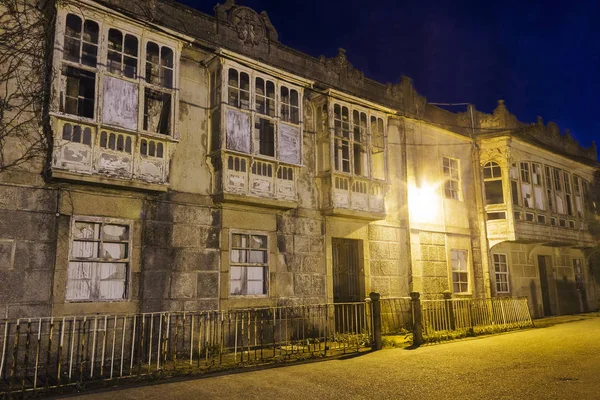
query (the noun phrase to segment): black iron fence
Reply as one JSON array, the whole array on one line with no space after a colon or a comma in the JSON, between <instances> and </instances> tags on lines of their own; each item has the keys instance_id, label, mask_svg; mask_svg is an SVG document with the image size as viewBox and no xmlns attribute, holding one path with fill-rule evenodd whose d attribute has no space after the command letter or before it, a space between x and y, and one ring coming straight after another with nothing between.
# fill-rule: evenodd
<instances>
[{"instance_id":1,"label":"black iron fence","mask_svg":"<svg viewBox=\"0 0 600 400\"><path fill-rule=\"evenodd\" d=\"M321 357L360 351L369 347L380 350L383 342L382 335L411 335L413 344L532 326L526 298L451 299L437 300L419 300L419 293L411 293L411 298L392 298L380 299L378 294L372 292L371 299L363 302L200 312L168 312L127 315L106 315L36 318L0 321L0 394L29 391L158 374L165 375L190 374L217 369L311 357Z\"/></svg>"},{"instance_id":2,"label":"black iron fence","mask_svg":"<svg viewBox=\"0 0 600 400\"><path fill-rule=\"evenodd\" d=\"M474 335L521 328L532 327L533 325L528 306L527 298L503 298L465 299L421 300L423 334L425 338L441 333L456 332Z\"/></svg>"},{"instance_id":3,"label":"black iron fence","mask_svg":"<svg viewBox=\"0 0 600 400\"><path fill-rule=\"evenodd\" d=\"M176 313L154 313L131 315L108 315L21 319L0 321L0 393L27 391L129 377L135 377L158 373L199 372L203 370L304 357L326 356L358 351L372 344L370 303L354 303L330 304L223 311Z\"/></svg>"}]
</instances>

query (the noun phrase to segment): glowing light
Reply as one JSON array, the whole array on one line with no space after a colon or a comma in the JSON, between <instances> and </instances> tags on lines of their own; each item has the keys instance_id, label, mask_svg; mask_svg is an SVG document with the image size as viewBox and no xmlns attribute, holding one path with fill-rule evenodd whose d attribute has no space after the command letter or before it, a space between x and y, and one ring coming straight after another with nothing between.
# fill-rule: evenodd
<instances>
[{"instance_id":1,"label":"glowing light","mask_svg":"<svg viewBox=\"0 0 600 400\"><path fill-rule=\"evenodd\" d=\"M412 185L409 188L408 199L410 220L416 222L435 222L440 216L440 204L438 192L438 185L422 184L420 188Z\"/></svg>"}]
</instances>

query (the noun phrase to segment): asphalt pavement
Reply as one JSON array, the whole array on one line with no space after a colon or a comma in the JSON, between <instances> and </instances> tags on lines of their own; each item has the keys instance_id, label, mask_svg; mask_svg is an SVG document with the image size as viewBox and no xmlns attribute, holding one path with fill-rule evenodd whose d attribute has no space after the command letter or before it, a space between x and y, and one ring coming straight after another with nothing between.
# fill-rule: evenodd
<instances>
[{"instance_id":1,"label":"asphalt pavement","mask_svg":"<svg viewBox=\"0 0 600 400\"><path fill-rule=\"evenodd\" d=\"M325 361L182 381L100 391L69 398L82 400L179 399L299 399L436 399L529 399L600 399L600 318L590 318L547 327L425 346L413 350L401 349L388 349L351 358Z\"/></svg>"}]
</instances>

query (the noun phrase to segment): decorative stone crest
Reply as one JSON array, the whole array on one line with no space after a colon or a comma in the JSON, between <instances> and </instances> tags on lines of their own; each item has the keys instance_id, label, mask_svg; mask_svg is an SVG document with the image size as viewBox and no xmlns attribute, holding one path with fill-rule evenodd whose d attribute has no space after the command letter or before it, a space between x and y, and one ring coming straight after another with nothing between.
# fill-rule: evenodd
<instances>
[{"instance_id":1,"label":"decorative stone crest","mask_svg":"<svg viewBox=\"0 0 600 400\"><path fill-rule=\"evenodd\" d=\"M237 32L239 38L243 44L253 46L259 44L265 36L265 27L262 18L252 9L245 7L235 7L229 15L229 19L231 24Z\"/></svg>"},{"instance_id":2,"label":"decorative stone crest","mask_svg":"<svg viewBox=\"0 0 600 400\"><path fill-rule=\"evenodd\" d=\"M362 83L364 79L364 73L354 68L351 63L347 59L346 54L346 50L339 47L337 56L332 58L327 58L324 56L320 56L319 60L322 65L339 76L341 80L346 80L357 85Z\"/></svg>"},{"instance_id":3,"label":"decorative stone crest","mask_svg":"<svg viewBox=\"0 0 600 400\"><path fill-rule=\"evenodd\" d=\"M257 45L266 37L269 41L278 42L278 34L266 12L262 11L260 15L250 8L236 5L234 0L226 0L225 4L216 4L215 9L216 17L219 23L228 23L237 33L238 39L245 45L253 46Z\"/></svg>"},{"instance_id":4,"label":"decorative stone crest","mask_svg":"<svg viewBox=\"0 0 600 400\"><path fill-rule=\"evenodd\" d=\"M509 112L504 103L504 100L498 100L498 105L491 115L482 113L479 114L479 118L480 126L484 128L509 128L507 129L518 128L524 126L525 124L519 122L514 115Z\"/></svg>"}]
</instances>

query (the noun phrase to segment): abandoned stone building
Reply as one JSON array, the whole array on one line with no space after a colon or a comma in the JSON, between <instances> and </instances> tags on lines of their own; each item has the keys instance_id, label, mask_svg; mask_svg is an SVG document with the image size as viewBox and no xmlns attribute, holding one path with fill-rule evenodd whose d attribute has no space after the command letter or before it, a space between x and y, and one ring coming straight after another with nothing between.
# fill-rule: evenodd
<instances>
[{"instance_id":1,"label":"abandoned stone building","mask_svg":"<svg viewBox=\"0 0 600 400\"><path fill-rule=\"evenodd\" d=\"M413 290L428 298L441 298L445 290L457 297L527 296L534 316L580 312L600 307L600 243L597 190L599 169L596 147L583 148L553 123L521 124L501 102L491 115L469 107L465 113L452 113L428 103L405 76L396 84L375 82L353 67L342 48L336 56L314 58L281 44L269 16L229 1L217 6L213 17L171 1L67 0L46 2L39 14L51 21L47 55L47 98L35 112L42 114L39 130L48 140L48 152L13 167L0 169L0 316L10 318L36 316L225 309L297 304L359 301L373 291L387 297L407 296ZM7 163L23 154L22 137L5 139L2 159ZM0 92L13 90L18 83L10 81Z\"/></svg>"}]
</instances>

